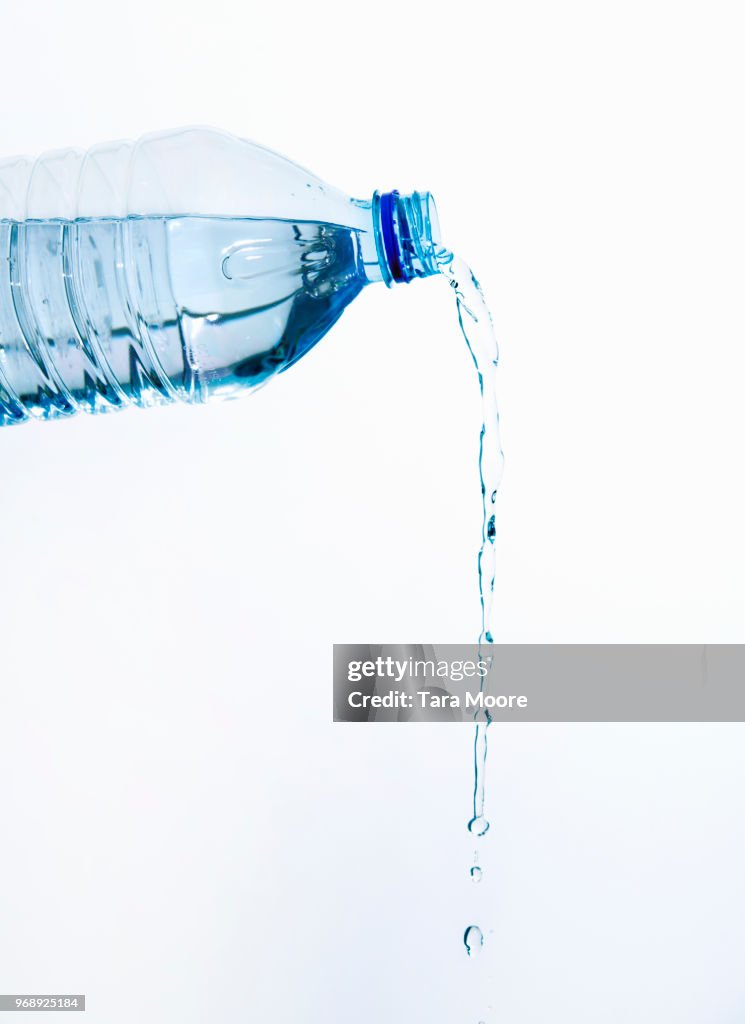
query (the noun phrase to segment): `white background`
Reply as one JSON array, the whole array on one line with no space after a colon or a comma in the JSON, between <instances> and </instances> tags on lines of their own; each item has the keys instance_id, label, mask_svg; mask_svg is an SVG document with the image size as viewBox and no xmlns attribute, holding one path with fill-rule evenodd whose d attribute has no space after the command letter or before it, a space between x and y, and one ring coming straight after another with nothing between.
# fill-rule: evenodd
<instances>
[{"instance_id":1,"label":"white background","mask_svg":"<svg viewBox=\"0 0 745 1024\"><path fill-rule=\"evenodd\" d=\"M471 730L453 726L343 727L330 724L331 642L468 642L478 631L475 559L479 530L477 386L444 281L369 288L303 363L247 401L204 410L182 408L8 429L0 437L0 992L86 992L92 1024L189 1024L230 1021L474 1024L735 1024L745 1017L744 743L743 725L529 725L492 728L487 801L493 828L480 847L486 876L479 891L467 881ZM497 640L504 642L744 642L743 442L745 423L745 190L743 16L738 3L350 3L2 2L1 148L6 155L130 136L187 123L211 123L278 149L360 198L381 187L434 192L446 242L474 265L492 306L502 348L500 389L506 469L498 506ZM461 933L474 921L487 933L481 961L466 960Z\"/></svg>"}]
</instances>

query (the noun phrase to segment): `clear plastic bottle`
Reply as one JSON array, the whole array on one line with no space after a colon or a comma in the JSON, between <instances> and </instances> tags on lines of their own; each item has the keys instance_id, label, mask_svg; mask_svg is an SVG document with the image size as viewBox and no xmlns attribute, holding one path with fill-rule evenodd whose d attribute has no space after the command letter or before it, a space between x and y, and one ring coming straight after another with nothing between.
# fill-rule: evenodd
<instances>
[{"instance_id":1,"label":"clear plastic bottle","mask_svg":"<svg viewBox=\"0 0 745 1024\"><path fill-rule=\"evenodd\" d=\"M382 280L387 285L437 273L438 223L430 194L375 193L371 200L352 200L288 160L253 143L211 129L187 128L128 142L104 144L87 151L67 150L48 153L35 161L20 158L0 162L0 425L85 411L98 414L130 405L145 406L178 400L194 403L235 396L257 387L301 358L327 331L366 284Z\"/></svg>"}]
</instances>

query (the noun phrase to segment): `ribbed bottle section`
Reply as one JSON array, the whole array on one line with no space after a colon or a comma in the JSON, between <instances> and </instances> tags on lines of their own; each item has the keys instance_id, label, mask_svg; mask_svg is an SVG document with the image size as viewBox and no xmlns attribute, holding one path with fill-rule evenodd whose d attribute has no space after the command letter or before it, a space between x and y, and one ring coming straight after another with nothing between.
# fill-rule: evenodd
<instances>
[{"instance_id":1,"label":"ribbed bottle section","mask_svg":"<svg viewBox=\"0 0 745 1024\"><path fill-rule=\"evenodd\" d=\"M45 155L33 163L21 159L0 165L0 425L22 422L30 417L48 419L78 412L105 413L131 404L148 406L186 397L157 353L164 334L171 334L179 318L169 287L166 224L164 218L80 217L87 187L103 188L99 163L94 181L86 157L76 150ZM126 176L120 173L131 152L123 147L118 150L119 188ZM126 196L117 196L115 206L126 208Z\"/></svg>"}]
</instances>

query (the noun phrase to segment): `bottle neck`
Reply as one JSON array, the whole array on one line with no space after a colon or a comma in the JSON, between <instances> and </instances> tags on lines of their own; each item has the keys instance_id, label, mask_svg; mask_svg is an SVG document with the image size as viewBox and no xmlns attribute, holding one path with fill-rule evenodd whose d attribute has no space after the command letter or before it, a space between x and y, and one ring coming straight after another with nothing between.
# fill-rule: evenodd
<instances>
[{"instance_id":1,"label":"bottle neck","mask_svg":"<svg viewBox=\"0 0 745 1024\"><path fill-rule=\"evenodd\" d=\"M418 277L426 277L439 273L437 255L441 248L439 223L433 197L427 192L415 192L409 195L400 195L398 191L384 193L375 192L372 202L372 215L378 262L382 278L388 286L394 283L407 283Z\"/></svg>"}]
</instances>

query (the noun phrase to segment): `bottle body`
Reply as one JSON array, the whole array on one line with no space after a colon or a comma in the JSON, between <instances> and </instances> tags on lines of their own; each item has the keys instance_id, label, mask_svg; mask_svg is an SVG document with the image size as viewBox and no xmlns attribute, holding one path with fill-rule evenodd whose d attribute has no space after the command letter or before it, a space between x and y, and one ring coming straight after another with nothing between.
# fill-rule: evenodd
<instances>
[{"instance_id":1,"label":"bottle body","mask_svg":"<svg viewBox=\"0 0 745 1024\"><path fill-rule=\"evenodd\" d=\"M0 332L3 358L0 367L0 413L8 423L31 416L46 418L82 411L101 413L132 404L146 406L176 400L195 402L231 397L261 384L302 356L329 328L366 282L357 262L358 241L354 231L328 224L187 216L166 217L0 223Z\"/></svg>"},{"instance_id":2,"label":"bottle body","mask_svg":"<svg viewBox=\"0 0 745 1024\"><path fill-rule=\"evenodd\" d=\"M141 142L105 144L84 153L69 149L37 159L0 163L0 423L150 405L173 401L199 402L233 397L260 385L295 362L320 339L368 282L392 279L384 249L398 243L391 215L385 240L379 221L379 202L352 200L287 160L256 145L210 129L185 129L144 138Z\"/></svg>"}]
</instances>

